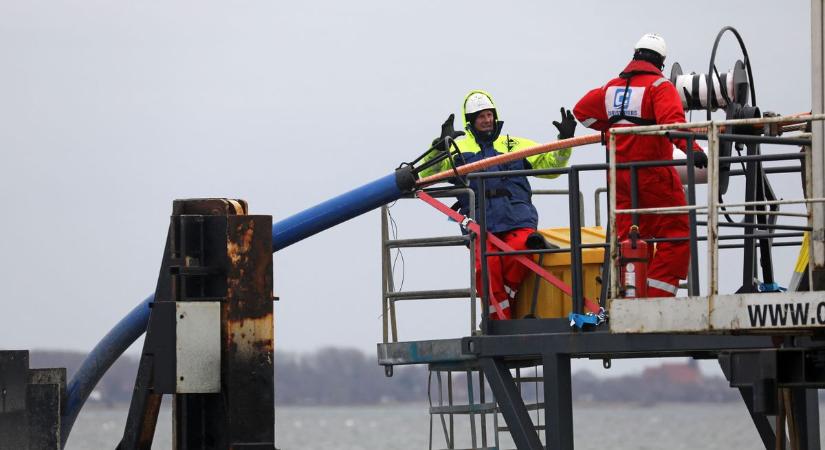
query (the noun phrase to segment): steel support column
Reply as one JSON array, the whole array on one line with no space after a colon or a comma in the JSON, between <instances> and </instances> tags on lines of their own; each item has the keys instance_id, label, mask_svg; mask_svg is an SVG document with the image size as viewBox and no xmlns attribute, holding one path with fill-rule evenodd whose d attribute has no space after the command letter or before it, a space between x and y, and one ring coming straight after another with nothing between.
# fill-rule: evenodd
<instances>
[{"instance_id":1,"label":"steel support column","mask_svg":"<svg viewBox=\"0 0 825 450\"><path fill-rule=\"evenodd\" d=\"M825 0L811 0L811 50L812 114L825 113ZM809 265L813 290L825 290L825 203L814 203L809 206L812 214L811 224L813 228L810 240L811 244L810 253L813 264ZM812 190L807 193L808 197L815 198L825 196L825 121L814 121L810 124L812 129L811 162L811 171L808 176L811 180Z\"/></svg>"},{"instance_id":2,"label":"steel support column","mask_svg":"<svg viewBox=\"0 0 825 450\"><path fill-rule=\"evenodd\" d=\"M820 450L821 446L820 441L819 402L817 389L811 389L797 388L792 390L793 402L793 414L796 419L797 426L799 427L799 448L809 450Z\"/></svg>"},{"instance_id":3,"label":"steel support column","mask_svg":"<svg viewBox=\"0 0 825 450\"><path fill-rule=\"evenodd\" d=\"M569 355L554 353L545 353L542 358L543 363L545 415L547 443L548 448L556 450L570 450L574 449L572 390L570 359Z\"/></svg>"},{"instance_id":4,"label":"steel support column","mask_svg":"<svg viewBox=\"0 0 825 450\"><path fill-rule=\"evenodd\" d=\"M579 187L579 170L571 169L568 176L569 189L571 201L569 202L570 244L570 255L571 283L573 311L578 314L584 313L583 275L582 266L581 231L581 215L580 204L577 200L580 194ZM540 281L536 280L537 286Z\"/></svg>"}]
</instances>

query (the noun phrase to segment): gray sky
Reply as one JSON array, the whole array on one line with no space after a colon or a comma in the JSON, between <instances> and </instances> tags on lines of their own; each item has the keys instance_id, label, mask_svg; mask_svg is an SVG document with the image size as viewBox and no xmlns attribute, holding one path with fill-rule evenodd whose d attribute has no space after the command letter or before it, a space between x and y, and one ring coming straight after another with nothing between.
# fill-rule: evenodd
<instances>
[{"instance_id":1,"label":"gray sky","mask_svg":"<svg viewBox=\"0 0 825 450\"><path fill-rule=\"evenodd\" d=\"M759 107L786 113L810 110L809 2L698 1L694 2L558 2L424 1L414 2L322 1L284 2L111 2L96 0L0 1L0 199L7 209L0 224L0 275L4 307L0 315L0 348L89 350L129 310L154 289L173 198L234 197L247 199L254 214L271 214L275 221L388 173L423 150L469 89L481 88L493 93L508 133L543 141L554 140L559 106L571 107L585 92L615 76L629 60L634 42L645 32L658 32L668 40L668 64L678 60L686 71L707 71L712 42L721 26L733 25L742 33L752 59ZM357 347L372 354L381 337L379 215L375 211L275 254L276 350L306 351L329 345ZM399 308L399 326L402 340L467 335L469 318L466 301L402 303ZM469 283L464 251L405 251L405 289L463 287ZM426 206L404 202L393 209L402 237L455 233L457 228ZM564 203L540 200L541 226L566 226L567 211ZM575 151L571 163L602 161L601 148L592 145ZM720 50L719 68L726 71L739 55L729 36ZM779 273L786 284L794 255L786 252ZM533 188L560 188L564 182L537 180ZM604 182L600 176L583 181L588 193ZM790 182L785 195L798 194L798 185ZM593 204L587 200L588 217L592 225Z\"/></svg>"}]
</instances>

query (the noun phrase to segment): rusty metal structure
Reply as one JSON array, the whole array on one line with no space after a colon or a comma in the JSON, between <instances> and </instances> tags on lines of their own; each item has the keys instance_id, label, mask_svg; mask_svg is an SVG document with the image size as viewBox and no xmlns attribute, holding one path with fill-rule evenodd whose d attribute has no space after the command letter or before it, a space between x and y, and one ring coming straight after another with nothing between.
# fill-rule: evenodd
<instances>
[{"instance_id":1,"label":"rusty metal structure","mask_svg":"<svg viewBox=\"0 0 825 450\"><path fill-rule=\"evenodd\" d=\"M118 449L151 449L162 396L171 395L173 402L174 449L220 449L274 450L274 436L272 227L271 216L248 215L245 201L225 199L193 199L174 201L156 289L150 305L147 331L126 423ZM62 449L68 436L61 433L68 403L65 369L28 369L28 351L0 352L0 450Z\"/></svg>"},{"instance_id":2,"label":"rusty metal structure","mask_svg":"<svg viewBox=\"0 0 825 450\"><path fill-rule=\"evenodd\" d=\"M147 332L126 424L118 449L151 449L162 395L174 396L174 449L274 449L274 425L272 253L400 197L414 188L416 178L410 167L403 165L390 174L274 223L270 216L248 216L246 201L227 199L175 200L156 289L111 329L89 353L68 384L63 369L54 369L50 372L27 369L28 352L0 352L0 446L0 450L63 449L78 414L104 373L134 341ZM41 391L47 387L53 391L47 399Z\"/></svg>"},{"instance_id":3,"label":"rusty metal structure","mask_svg":"<svg viewBox=\"0 0 825 450\"><path fill-rule=\"evenodd\" d=\"M145 341L123 438L118 446L120 450L150 448L162 396L166 394L173 395L175 449L247 449L272 450L274 446L273 322L271 217L246 215L247 205L244 201L223 199L175 200Z\"/></svg>"}]
</instances>

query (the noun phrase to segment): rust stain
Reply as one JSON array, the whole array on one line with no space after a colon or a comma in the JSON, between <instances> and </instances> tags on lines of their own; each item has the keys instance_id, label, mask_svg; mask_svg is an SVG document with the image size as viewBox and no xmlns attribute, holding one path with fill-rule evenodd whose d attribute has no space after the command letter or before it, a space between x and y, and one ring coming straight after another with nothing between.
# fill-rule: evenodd
<instances>
[{"instance_id":1,"label":"rust stain","mask_svg":"<svg viewBox=\"0 0 825 450\"><path fill-rule=\"evenodd\" d=\"M257 357L263 352L269 352L273 351L273 318L271 313L261 317L227 321L227 336L232 336L227 343L227 348L233 348L238 356L250 359ZM242 338L237 339L238 335Z\"/></svg>"},{"instance_id":2,"label":"rust stain","mask_svg":"<svg viewBox=\"0 0 825 450\"><path fill-rule=\"evenodd\" d=\"M229 242L227 245L227 253L233 265L237 265L245 258L252 247L252 242L254 235L254 221L250 221L239 225L237 231L241 232L242 235L239 243L233 242Z\"/></svg>"},{"instance_id":3,"label":"rust stain","mask_svg":"<svg viewBox=\"0 0 825 450\"><path fill-rule=\"evenodd\" d=\"M230 276L228 280L227 294L230 298L235 296L235 291L241 288L244 275L244 267L248 264L250 257L250 253L253 248L255 221L246 221L237 225L236 231L240 238L237 241L231 240L227 242L227 255L230 261L230 265L239 271L238 276Z\"/></svg>"}]
</instances>

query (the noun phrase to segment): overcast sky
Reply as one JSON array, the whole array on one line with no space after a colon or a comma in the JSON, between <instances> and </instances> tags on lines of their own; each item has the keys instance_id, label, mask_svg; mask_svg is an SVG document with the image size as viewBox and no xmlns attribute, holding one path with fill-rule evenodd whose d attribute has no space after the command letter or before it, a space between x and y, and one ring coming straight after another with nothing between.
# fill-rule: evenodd
<instances>
[{"instance_id":1,"label":"overcast sky","mask_svg":"<svg viewBox=\"0 0 825 450\"><path fill-rule=\"evenodd\" d=\"M628 61L635 41L645 32L658 32L668 40L668 65L677 60L686 71L706 72L714 37L724 24L739 28L752 59L759 107L789 114L810 110L810 2L699 1L678 3L657 1L498 2L484 1L383 1L221 2L61 0L0 1L0 197L5 211L0 222L0 280L3 308L0 312L0 349L91 349L116 321L154 290L173 199L193 197L246 198L253 214L271 214L275 221L386 174L423 151L448 113L460 111L460 102L468 90L481 87L494 95L507 133L540 141L554 140L559 106L571 107L585 92L616 76ZM356 347L372 354L381 334L380 219L374 211L275 254L276 350L307 351L330 345ZM399 326L401 340L465 336L469 331L468 302L452 301L399 304ZM404 289L467 287L466 250L405 251ZM428 207L405 201L392 208L402 237L453 234L458 229ZM541 226L567 226L566 204L540 200ZM740 55L730 35L722 44L719 70L727 70ZM571 164L601 161L604 153L597 145L575 150ZM595 175L583 181L589 225L593 223L592 191L605 180ZM794 254L785 252L776 271L786 285ZM533 188L563 188L564 180L536 180ZM780 195L800 195L795 179L782 188Z\"/></svg>"}]
</instances>

